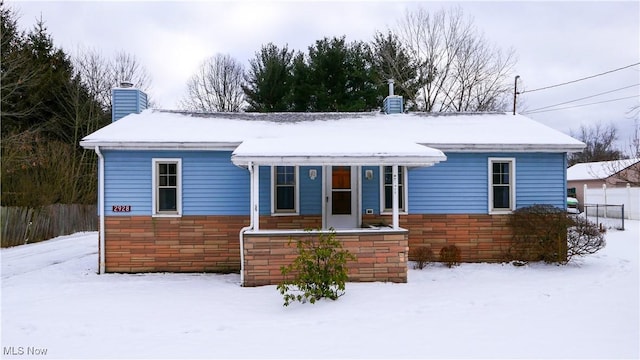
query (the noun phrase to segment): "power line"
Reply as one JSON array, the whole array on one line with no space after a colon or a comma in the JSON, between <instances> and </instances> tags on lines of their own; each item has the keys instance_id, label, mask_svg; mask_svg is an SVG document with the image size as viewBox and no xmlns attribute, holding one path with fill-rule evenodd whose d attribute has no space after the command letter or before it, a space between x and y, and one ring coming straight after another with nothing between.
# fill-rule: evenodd
<instances>
[{"instance_id":1,"label":"power line","mask_svg":"<svg viewBox=\"0 0 640 360\"><path fill-rule=\"evenodd\" d=\"M525 111L521 114L525 114L533 112L537 112L540 110L567 104L574 102L583 100L610 93L622 90L640 85L640 83L632 85L604 92L584 97L577 99L564 102L535 109L527 111Z\"/></svg>"},{"instance_id":2,"label":"power line","mask_svg":"<svg viewBox=\"0 0 640 360\"><path fill-rule=\"evenodd\" d=\"M640 62L639 62L632 64L619 68L611 70L601 73L586 77L566 82L558 84L548 86L531 90L526 90L519 93L521 94L537 91L544 90L569 84L589 79L604 75L625 69L631 67L635 66L640 64Z\"/></svg>"},{"instance_id":3,"label":"power line","mask_svg":"<svg viewBox=\"0 0 640 360\"><path fill-rule=\"evenodd\" d=\"M586 106L599 104L618 101L633 98L638 98L638 95L634 95L632 96L624 97L620 98L607 100L598 102L583 104L577 105L561 108L536 111L527 112L526 114L540 113L553 111L569 109L581 107Z\"/></svg>"}]
</instances>

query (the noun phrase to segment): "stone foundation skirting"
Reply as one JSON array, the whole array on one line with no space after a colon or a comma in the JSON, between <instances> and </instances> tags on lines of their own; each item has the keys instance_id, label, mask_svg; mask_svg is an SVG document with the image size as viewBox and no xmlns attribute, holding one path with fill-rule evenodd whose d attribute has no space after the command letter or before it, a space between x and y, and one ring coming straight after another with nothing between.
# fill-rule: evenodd
<instances>
[{"instance_id":1,"label":"stone foundation skirting","mask_svg":"<svg viewBox=\"0 0 640 360\"><path fill-rule=\"evenodd\" d=\"M145 216L111 216L105 218L105 271L110 272L234 272L240 271L239 230L250 223L248 216L185 216L178 218L169 218Z\"/></svg>"},{"instance_id":2,"label":"stone foundation skirting","mask_svg":"<svg viewBox=\"0 0 640 360\"><path fill-rule=\"evenodd\" d=\"M409 230L409 246L410 250L420 246L426 246L432 250L437 259L441 249L449 245L456 245L461 251L461 262L499 262L504 260L505 252L510 248L512 232L507 223L510 215L466 214L411 214L400 216L400 226ZM365 216L362 222L374 223L383 222L390 223L390 217L370 216ZM410 260L414 260L410 255Z\"/></svg>"},{"instance_id":3,"label":"stone foundation skirting","mask_svg":"<svg viewBox=\"0 0 640 360\"><path fill-rule=\"evenodd\" d=\"M106 220L105 256L107 272L238 272L240 267L239 230L250 223L248 216L185 216L178 218L154 218L150 216L107 216ZM419 215L400 215L400 226L409 233L386 233L369 230L343 232L338 237L345 247L360 259L350 265L350 281L381 281L406 282L407 256L411 249L423 246L430 247L437 257L442 247L453 244L461 248L461 261L466 262L501 262L511 243L511 229L507 226L508 215L473 214ZM245 236L245 285L275 284L281 280L280 267L290 263L295 256L295 243L288 245L290 235L285 229L318 228L323 220L319 216L261 216L261 231ZM363 222L371 224L390 223L390 217L382 216L364 215ZM305 235L303 230L292 234Z\"/></svg>"},{"instance_id":4,"label":"stone foundation skirting","mask_svg":"<svg viewBox=\"0 0 640 360\"><path fill-rule=\"evenodd\" d=\"M356 282L368 282L377 281L403 283L407 281L407 258L408 246L406 229L394 231L390 230L336 231L336 239L341 242L344 249L355 255L356 260L346 263L349 270L349 281ZM311 236L319 236L302 231L272 231L265 230L257 232L247 232L244 237L245 265L244 286L250 286L271 285L280 283L284 278L281 273L281 267L291 264L297 256L296 240Z\"/></svg>"}]
</instances>

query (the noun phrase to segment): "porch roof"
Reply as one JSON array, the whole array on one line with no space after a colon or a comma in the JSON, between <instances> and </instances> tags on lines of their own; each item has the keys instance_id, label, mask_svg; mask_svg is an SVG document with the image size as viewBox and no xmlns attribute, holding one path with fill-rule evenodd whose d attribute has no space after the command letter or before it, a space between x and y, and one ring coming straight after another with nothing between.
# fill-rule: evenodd
<instances>
[{"instance_id":1,"label":"porch roof","mask_svg":"<svg viewBox=\"0 0 640 360\"><path fill-rule=\"evenodd\" d=\"M247 167L250 162L256 165L357 165L364 166L395 165L415 167L425 167L446 160L446 155L440 150L401 139L397 139L389 137L380 138L338 135L327 138L321 136L311 137L283 137L246 139L232 153L231 160L236 166Z\"/></svg>"}]
</instances>

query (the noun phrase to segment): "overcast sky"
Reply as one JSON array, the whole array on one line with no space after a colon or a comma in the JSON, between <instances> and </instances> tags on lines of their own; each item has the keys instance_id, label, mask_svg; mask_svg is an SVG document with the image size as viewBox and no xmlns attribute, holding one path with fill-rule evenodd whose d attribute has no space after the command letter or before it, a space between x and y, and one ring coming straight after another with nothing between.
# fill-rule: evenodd
<instances>
[{"instance_id":1,"label":"overcast sky","mask_svg":"<svg viewBox=\"0 0 640 360\"><path fill-rule=\"evenodd\" d=\"M359 40L370 41L375 31L394 27L406 11L420 7L434 11L459 5L490 42L503 49L514 48L518 59L514 74L520 75L519 89L532 90L597 74L640 62L640 1L612 2L415 2L361 1L349 2L305 1L273 2L264 1L204 2L22 2L10 1L9 5L17 9L21 17L19 23L23 29L30 28L41 15L56 44L72 54L79 46L97 49L108 57L121 50L135 55L147 69L153 81L149 93L159 108L175 108L185 91L185 83L204 59L217 53L228 53L246 65L263 44L270 42L280 45L288 44L290 49L303 50L320 38L346 35L347 41ZM533 113L528 116L560 130L578 129L581 124L615 123L624 142L630 137L633 121L626 112L640 101L640 65L569 85L522 94L518 101L523 101L528 111L626 87L622 90L563 105L565 107L629 97L624 100L549 112Z\"/></svg>"}]
</instances>

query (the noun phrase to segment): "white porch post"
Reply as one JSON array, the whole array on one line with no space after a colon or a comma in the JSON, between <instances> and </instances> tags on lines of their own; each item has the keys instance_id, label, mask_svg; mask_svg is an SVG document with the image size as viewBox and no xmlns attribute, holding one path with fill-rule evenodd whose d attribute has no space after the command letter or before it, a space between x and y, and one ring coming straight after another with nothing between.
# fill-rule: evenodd
<instances>
[{"instance_id":1,"label":"white porch post","mask_svg":"<svg viewBox=\"0 0 640 360\"><path fill-rule=\"evenodd\" d=\"M253 230L259 230L259 199L260 195L259 188L259 165L253 164L254 168L253 169L251 183L252 190L251 193L251 204L252 220Z\"/></svg>"},{"instance_id":2,"label":"white porch post","mask_svg":"<svg viewBox=\"0 0 640 360\"><path fill-rule=\"evenodd\" d=\"M399 214L398 183L398 165L393 165L392 168L392 219L393 229L395 230L399 229Z\"/></svg>"}]
</instances>

